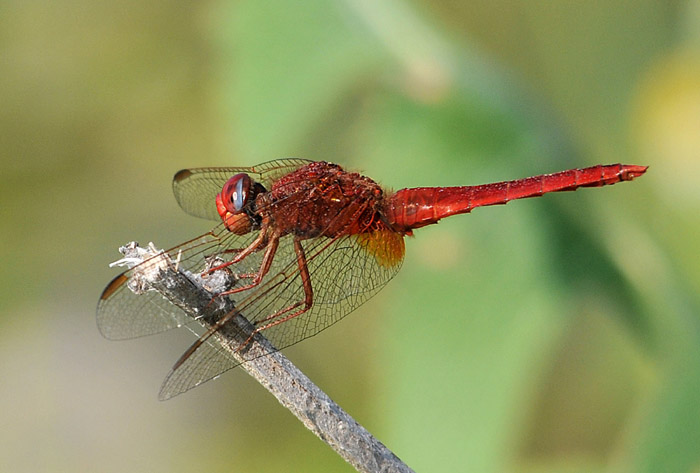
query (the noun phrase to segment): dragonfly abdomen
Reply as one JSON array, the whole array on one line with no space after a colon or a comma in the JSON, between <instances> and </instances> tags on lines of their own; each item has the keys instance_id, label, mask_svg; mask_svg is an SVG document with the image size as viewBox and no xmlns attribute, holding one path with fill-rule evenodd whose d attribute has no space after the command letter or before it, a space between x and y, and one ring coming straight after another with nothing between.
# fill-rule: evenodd
<instances>
[{"instance_id":1,"label":"dragonfly abdomen","mask_svg":"<svg viewBox=\"0 0 700 473\"><path fill-rule=\"evenodd\" d=\"M436 223L441 219L449 216L469 212L476 207L505 204L512 200L540 196L549 192L572 191L580 187L597 187L634 179L644 173L648 167L631 165L615 164L611 165L599 165L587 168L570 170L521 179L476 186L446 187L429 187L402 189L386 199L383 210L384 219L394 230L408 234L414 229Z\"/></svg>"}]
</instances>

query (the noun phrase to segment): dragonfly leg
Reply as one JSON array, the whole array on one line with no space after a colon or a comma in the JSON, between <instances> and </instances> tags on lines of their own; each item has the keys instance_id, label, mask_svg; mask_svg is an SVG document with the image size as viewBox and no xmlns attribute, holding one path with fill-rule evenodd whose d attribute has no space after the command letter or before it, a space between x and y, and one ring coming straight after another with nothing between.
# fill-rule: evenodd
<instances>
[{"instance_id":1,"label":"dragonfly leg","mask_svg":"<svg viewBox=\"0 0 700 473\"><path fill-rule=\"evenodd\" d=\"M294 239L294 247L305 293L304 301L298 302L263 319L257 323L273 320L261 327L255 328L250 335L235 351L241 352L252 340L255 334L298 316L307 311L313 305L313 294L309 272L304 251L299 239ZM224 316L213 325L186 351L174 365L173 370L177 369L212 335L220 329L235 316L239 314L238 310L234 310ZM256 277L261 280L269 270L272 261L279 243L279 235L274 235L270 240L259 271ZM254 284L221 293L216 297L251 288L260 283L254 281ZM278 318L284 314L298 307L303 304L305 306L290 315Z\"/></svg>"},{"instance_id":2,"label":"dragonfly leg","mask_svg":"<svg viewBox=\"0 0 700 473\"><path fill-rule=\"evenodd\" d=\"M258 236L247 248L243 249L230 261L223 263L222 264L208 269L201 274L203 275L207 275L237 263L241 261L248 256L261 248L265 244L267 237L267 230L268 226L266 222L264 222ZM225 253L231 252L236 250L226 250Z\"/></svg>"},{"instance_id":3,"label":"dragonfly leg","mask_svg":"<svg viewBox=\"0 0 700 473\"><path fill-rule=\"evenodd\" d=\"M249 344L255 334L285 322L298 316L309 310L313 304L313 290L307 262L305 254L299 238L294 238L294 249L297 257L297 261L304 291L304 300L298 302L276 312L275 313L260 320L256 321L256 325L261 323L268 322L263 325L257 327L251 334L246 341L239 346L238 351L239 351ZM300 308L289 315L284 315L298 308Z\"/></svg>"},{"instance_id":4,"label":"dragonfly leg","mask_svg":"<svg viewBox=\"0 0 700 473\"><path fill-rule=\"evenodd\" d=\"M236 255L244 251L247 248L228 248L213 254L205 255L205 259L219 256L223 254L236 254Z\"/></svg>"},{"instance_id":5,"label":"dragonfly leg","mask_svg":"<svg viewBox=\"0 0 700 473\"><path fill-rule=\"evenodd\" d=\"M279 235L274 235L269 241L260 269L252 283L243 287L219 293L214 297L219 297L242 291L248 289L257 285L269 270L279 243ZM235 316L239 314L238 310L233 310L221 318L206 331L181 357L176 363L173 368L174 371L181 366L209 337L220 329ZM238 351L248 344L254 334L259 330L255 329L247 340L239 346Z\"/></svg>"},{"instance_id":6,"label":"dragonfly leg","mask_svg":"<svg viewBox=\"0 0 700 473\"><path fill-rule=\"evenodd\" d=\"M279 235L273 235L268 242L261 264L260 268L257 273L253 275L251 274L242 275L243 278L252 277L252 281L249 284L220 293L216 296L224 296L244 291L252 288L260 284L265 275L268 273L275 256L279 243Z\"/></svg>"}]
</instances>

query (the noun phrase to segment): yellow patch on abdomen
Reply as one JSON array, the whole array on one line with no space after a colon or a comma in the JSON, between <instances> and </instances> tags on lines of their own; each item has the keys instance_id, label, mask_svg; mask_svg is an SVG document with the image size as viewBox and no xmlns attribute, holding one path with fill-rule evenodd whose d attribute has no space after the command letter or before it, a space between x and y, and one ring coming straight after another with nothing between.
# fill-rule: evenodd
<instances>
[{"instance_id":1,"label":"yellow patch on abdomen","mask_svg":"<svg viewBox=\"0 0 700 473\"><path fill-rule=\"evenodd\" d=\"M387 268L391 268L400 264L404 256L405 250L403 236L399 233L386 229L370 231L369 232L356 234L354 236L361 247L375 258L376 262L382 267Z\"/></svg>"}]
</instances>

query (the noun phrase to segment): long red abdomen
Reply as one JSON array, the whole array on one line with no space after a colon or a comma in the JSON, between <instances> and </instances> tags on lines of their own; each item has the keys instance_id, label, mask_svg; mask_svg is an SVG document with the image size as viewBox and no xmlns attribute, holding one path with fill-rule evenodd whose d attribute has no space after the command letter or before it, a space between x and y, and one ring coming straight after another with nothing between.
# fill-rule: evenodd
<instances>
[{"instance_id":1,"label":"long red abdomen","mask_svg":"<svg viewBox=\"0 0 700 473\"><path fill-rule=\"evenodd\" d=\"M384 219L394 230L407 233L414 229L435 223L439 220L452 215L470 212L474 208L491 205L505 204L512 200L540 196L548 192L573 191L580 187L596 187L631 180L644 174L648 167L633 165L615 164L611 165L599 165L582 169L575 169L528 178L476 186L452 187L435 187L402 189L386 199L383 210Z\"/></svg>"}]
</instances>

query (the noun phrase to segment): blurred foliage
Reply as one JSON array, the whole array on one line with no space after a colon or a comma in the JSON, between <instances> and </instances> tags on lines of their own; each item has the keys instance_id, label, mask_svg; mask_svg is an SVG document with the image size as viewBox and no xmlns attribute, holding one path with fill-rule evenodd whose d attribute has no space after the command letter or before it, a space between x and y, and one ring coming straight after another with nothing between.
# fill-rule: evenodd
<instances>
[{"instance_id":1,"label":"blurred foliage","mask_svg":"<svg viewBox=\"0 0 700 473\"><path fill-rule=\"evenodd\" d=\"M330 160L365 173L389 187L478 184L605 162L651 164L648 174L633 183L515 203L444 221L408 240L405 267L382 293L335 327L287 352L303 370L416 471L543 472L700 472L700 271L698 243L700 196L700 1L547 2L416 0L177 2L6 1L0 4L0 199L2 203L0 332L3 420L0 467L3 471L351 471L349 467L241 372L232 373L164 404L156 401L159 382L189 341L184 333L114 344L101 339L93 323L98 293L116 272L107 268L119 245L134 239L169 247L209 227L182 214L171 195L169 179L179 168L213 165L250 165L287 155Z\"/></svg>"}]
</instances>

